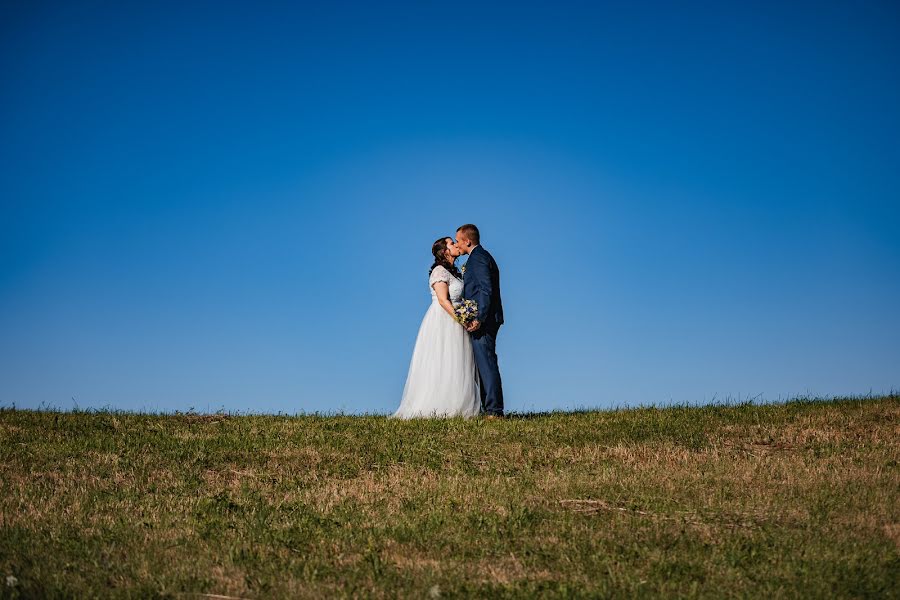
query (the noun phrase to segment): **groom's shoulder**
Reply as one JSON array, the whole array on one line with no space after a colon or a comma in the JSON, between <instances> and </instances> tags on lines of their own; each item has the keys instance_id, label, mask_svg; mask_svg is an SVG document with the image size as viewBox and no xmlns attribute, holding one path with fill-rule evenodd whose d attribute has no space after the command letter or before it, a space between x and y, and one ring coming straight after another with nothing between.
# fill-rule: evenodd
<instances>
[{"instance_id":1,"label":"groom's shoulder","mask_svg":"<svg viewBox=\"0 0 900 600\"><path fill-rule=\"evenodd\" d=\"M483 257L487 262L496 264L494 258L490 252L482 246L478 246L476 250L480 249Z\"/></svg>"},{"instance_id":2,"label":"groom's shoulder","mask_svg":"<svg viewBox=\"0 0 900 600\"><path fill-rule=\"evenodd\" d=\"M469 259L472 260L487 262L490 262L491 258L490 254L481 246L477 246L470 254Z\"/></svg>"}]
</instances>

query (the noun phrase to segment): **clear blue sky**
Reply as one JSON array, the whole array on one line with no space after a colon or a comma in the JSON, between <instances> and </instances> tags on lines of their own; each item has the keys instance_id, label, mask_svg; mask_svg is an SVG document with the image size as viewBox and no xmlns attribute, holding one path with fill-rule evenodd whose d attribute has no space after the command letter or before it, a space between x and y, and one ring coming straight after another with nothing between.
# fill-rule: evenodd
<instances>
[{"instance_id":1,"label":"clear blue sky","mask_svg":"<svg viewBox=\"0 0 900 600\"><path fill-rule=\"evenodd\" d=\"M144 411L388 412L398 404L416 333L429 301L427 281L432 241L474 221L501 267L506 321L497 341L508 411L705 401L728 397L856 394L900 389L900 13L894 2L736 3L354 3L174 3L164 8L121 3L26 2L3 7L0 37L0 406L110 407Z\"/></svg>"}]
</instances>

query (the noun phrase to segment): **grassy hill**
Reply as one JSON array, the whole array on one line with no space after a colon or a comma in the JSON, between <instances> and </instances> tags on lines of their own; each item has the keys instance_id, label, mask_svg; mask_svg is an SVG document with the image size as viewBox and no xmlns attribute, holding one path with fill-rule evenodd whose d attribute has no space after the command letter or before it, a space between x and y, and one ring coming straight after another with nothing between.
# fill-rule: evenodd
<instances>
[{"instance_id":1,"label":"grassy hill","mask_svg":"<svg viewBox=\"0 0 900 600\"><path fill-rule=\"evenodd\" d=\"M621 597L666 595L710 597L898 597L900 564L900 396L791 403L780 405L650 409L522 415L500 422L450 420L398 422L382 417L178 415L0 410L0 596L5 597L320 597L344 596L405 597Z\"/></svg>"}]
</instances>

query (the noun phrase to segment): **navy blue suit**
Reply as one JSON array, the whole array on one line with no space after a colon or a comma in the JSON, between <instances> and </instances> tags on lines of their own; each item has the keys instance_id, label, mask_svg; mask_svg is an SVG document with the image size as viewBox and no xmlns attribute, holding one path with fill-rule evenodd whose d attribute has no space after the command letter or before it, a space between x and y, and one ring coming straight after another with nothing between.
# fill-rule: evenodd
<instances>
[{"instance_id":1,"label":"navy blue suit","mask_svg":"<svg viewBox=\"0 0 900 600\"><path fill-rule=\"evenodd\" d=\"M471 334L475 360L480 378L481 398L483 410L486 414L503 415L503 398L502 385L496 352L496 338L500 327L503 323L503 315L498 266L489 252L479 245L469 255L464 276L464 298L475 301L478 306L478 319L481 324L480 328Z\"/></svg>"}]
</instances>

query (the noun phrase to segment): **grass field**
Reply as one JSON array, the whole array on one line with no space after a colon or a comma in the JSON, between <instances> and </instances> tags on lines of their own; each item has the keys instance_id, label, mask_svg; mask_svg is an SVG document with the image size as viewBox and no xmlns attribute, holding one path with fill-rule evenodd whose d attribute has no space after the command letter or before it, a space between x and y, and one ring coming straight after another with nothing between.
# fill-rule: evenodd
<instances>
[{"instance_id":1,"label":"grass field","mask_svg":"<svg viewBox=\"0 0 900 600\"><path fill-rule=\"evenodd\" d=\"M502 422L450 420L399 422L382 417L310 416L149 415L101 412L58 413L3 409L0 420L0 597L336 597L652 597L900 597L900 396L876 398L821 401L800 400L778 405L749 405L519 415Z\"/></svg>"}]
</instances>

